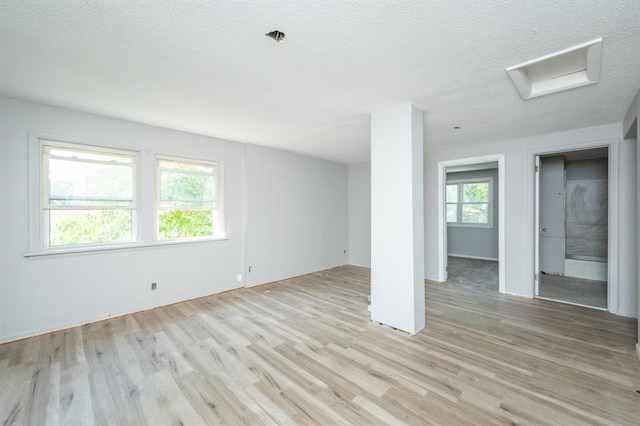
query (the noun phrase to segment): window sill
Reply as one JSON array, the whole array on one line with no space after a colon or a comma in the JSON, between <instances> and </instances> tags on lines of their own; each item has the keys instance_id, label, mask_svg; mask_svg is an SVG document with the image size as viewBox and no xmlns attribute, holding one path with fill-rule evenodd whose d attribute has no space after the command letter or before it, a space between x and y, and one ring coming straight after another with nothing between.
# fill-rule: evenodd
<instances>
[{"instance_id":1,"label":"window sill","mask_svg":"<svg viewBox=\"0 0 640 426\"><path fill-rule=\"evenodd\" d=\"M455 223L449 222L448 221L447 226L453 227L472 228L481 228L488 229L493 228L493 224L482 224L462 223Z\"/></svg>"},{"instance_id":2,"label":"window sill","mask_svg":"<svg viewBox=\"0 0 640 426\"><path fill-rule=\"evenodd\" d=\"M195 239L173 240L151 243L134 243L114 244L99 246L80 247L53 249L49 249L33 252L24 253L23 257L30 258L76 254L105 252L114 251L122 251L140 249L144 249L157 248L171 246L199 244L223 241L228 241L229 237L216 237L218 238Z\"/></svg>"}]
</instances>

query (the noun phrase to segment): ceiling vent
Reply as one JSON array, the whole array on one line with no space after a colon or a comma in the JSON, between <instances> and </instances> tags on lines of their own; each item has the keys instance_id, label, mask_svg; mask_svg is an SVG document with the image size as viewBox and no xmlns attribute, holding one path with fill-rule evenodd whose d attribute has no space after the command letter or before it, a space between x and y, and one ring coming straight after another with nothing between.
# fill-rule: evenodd
<instances>
[{"instance_id":1,"label":"ceiling vent","mask_svg":"<svg viewBox=\"0 0 640 426\"><path fill-rule=\"evenodd\" d=\"M602 51L602 37L570 48L566 49L517 65L507 68L507 72L524 100L574 88L597 83L600 78L600 74Z\"/></svg>"},{"instance_id":2,"label":"ceiling vent","mask_svg":"<svg viewBox=\"0 0 640 426\"><path fill-rule=\"evenodd\" d=\"M266 34L265 35L270 38L271 38L278 43L279 43L283 41L285 37L285 33L282 32L278 30L274 30Z\"/></svg>"}]
</instances>

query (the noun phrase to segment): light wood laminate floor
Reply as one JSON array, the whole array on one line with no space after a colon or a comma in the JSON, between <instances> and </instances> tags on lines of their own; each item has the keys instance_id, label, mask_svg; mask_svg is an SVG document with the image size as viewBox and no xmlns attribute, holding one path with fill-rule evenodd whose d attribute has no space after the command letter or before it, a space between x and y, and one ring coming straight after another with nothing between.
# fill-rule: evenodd
<instances>
[{"instance_id":1,"label":"light wood laminate floor","mask_svg":"<svg viewBox=\"0 0 640 426\"><path fill-rule=\"evenodd\" d=\"M636 320L614 316L602 311L437 284L426 283L427 328L413 336L372 323L367 308L369 269L346 266L248 289L243 289L0 345L0 423L4 425L85 424L157 425L252 424L619 424L640 423L640 365L635 353Z\"/></svg>"}]
</instances>

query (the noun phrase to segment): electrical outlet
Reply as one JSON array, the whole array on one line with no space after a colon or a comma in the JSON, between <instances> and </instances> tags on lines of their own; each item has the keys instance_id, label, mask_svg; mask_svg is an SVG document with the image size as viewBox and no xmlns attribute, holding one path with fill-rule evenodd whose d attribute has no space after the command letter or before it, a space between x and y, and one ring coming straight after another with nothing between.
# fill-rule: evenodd
<instances>
[{"instance_id":1,"label":"electrical outlet","mask_svg":"<svg viewBox=\"0 0 640 426\"><path fill-rule=\"evenodd\" d=\"M151 290L156 290L157 288L157 283L153 282L155 283L151 283Z\"/></svg>"},{"instance_id":2,"label":"electrical outlet","mask_svg":"<svg viewBox=\"0 0 640 426\"><path fill-rule=\"evenodd\" d=\"M237 282L241 282L242 280L242 274L237 274L237 278L236 276Z\"/></svg>"}]
</instances>

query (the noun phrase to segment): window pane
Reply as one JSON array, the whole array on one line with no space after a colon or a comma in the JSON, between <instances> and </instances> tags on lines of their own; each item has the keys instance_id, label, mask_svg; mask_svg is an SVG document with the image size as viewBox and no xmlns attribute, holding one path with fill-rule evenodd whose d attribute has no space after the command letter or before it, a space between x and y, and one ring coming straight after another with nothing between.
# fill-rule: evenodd
<instances>
[{"instance_id":1,"label":"window pane","mask_svg":"<svg viewBox=\"0 0 640 426\"><path fill-rule=\"evenodd\" d=\"M457 210L458 205L456 204L447 204L446 207L447 218L447 222L458 222L457 213L458 208Z\"/></svg>"},{"instance_id":2,"label":"window pane","mask_svg":"<svg viewBox=\"0 0 640 426\"><path fill-rule=\"evenodd\" d=\"M85 151L76 149L66 148L46 145L44 151L55 157L75 158L82 160L89 160L112 163L115 162L120 163L131 164L133 163L133 159L131 155L120 154L113 154L102 152Z\"/></svg>"},{"instance_id":3,"label":"window pane","mask_svg":"<svg viewBox=\"0 0 640 426\"><path fill-rule=\"evenodd\" d=\"M214 223L217 223L216 212L209 210L170 210L160 212L158 221L159 229L159 239L173 239L187 237L195 237L210 236L214 235Z\"/></svg>"},{"instance_id":4,"label":"window pane","mask_svg":"<svg viewBox=\"0 0 640 426\"><path fill-rule=\"evenodd\" d=\"M49 215L49 246L57 246L82 244L132 241L132 210L50 210Z\"/></svg>"},{"instance_id":5,"label":"window pane","mask_svg":"<svg viewBox=\"0 0 640 426\"><path fill-rule=\"evenodd\" d=\"M475 183L463 184L463 202L483 202L487 203L489 200L489 185L486 181L485 183Z\"/></svg>"},{"instance_id":6,"label":"window pane","mask_svg":"<svg viewBox=\"0 0 640 426\"><path fill-rule=\"evenodd\" d=\"M161 170L160 208L177 207L206 208L214 208L214 176L210 175L177 171L173 171Z\"/></svg>"},{"instance_id":7,"label":"window pane","mask_svg":"<svg viewBox=\"0 0 640 426\"><path fill-rule=\"evenodd\" d=\"M454 203L458 202L458 185L456 184L446 185L446 202Z\"/></svg>"},{"instance_id":8,"label":"window pane","mask_svg":"<svg viewBox=\"0 0 640 426\"><path fill-rule=\"evenodd\" d=\"M488 203L471 203L469 204L463 204L462 209L462 223L477 223L488 224Z\"/></svg>"},{"instance_id":9,"label":"window pane","mask_svg":"<svg viewBox=\"0 0 640 426\"><path fill-rule=\"evenodd\" d=\"M133 206L133 166L124 164L104 164L61 159L48 158L49 177L49 205L54 206Z\"/></svg>"},{"instance_id":10,"label":"window pane","mask_svg":"<svg viewBox=\"0 0 640 426\"><path fill-rule=\"evenodd\" d=\"M159 160L159 167L163 169L195 172L209 174L213 174L215 170L215 166L213 165L197 163L198 162L182 162L170 160Z\"/></svg>"}]
</instances>

